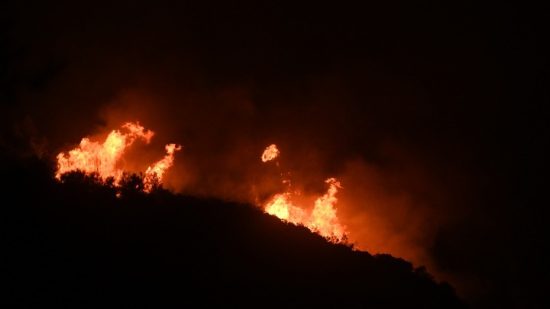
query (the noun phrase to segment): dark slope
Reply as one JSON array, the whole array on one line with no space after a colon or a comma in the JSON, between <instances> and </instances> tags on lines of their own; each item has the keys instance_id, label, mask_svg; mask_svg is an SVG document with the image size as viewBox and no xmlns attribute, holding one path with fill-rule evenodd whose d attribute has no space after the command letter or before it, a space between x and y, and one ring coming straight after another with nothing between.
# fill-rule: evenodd
<instances>
[{"instance_id":1,"label":"dark slope","mask_svg":"<svg viewBox=\"0 0 550 309\"><path fill-rule=\"evenodd\" d=\"M463 306L448 285L435 283L425 272L413 269L408 262L388 256L372 256L367 253L353 251L345 246L332 244L302 228L286 224L250 206L181 196L162 191L149 195L128 191L123 198L116 198L111 190L75 174L62 185L51 180L51 172L40 161L15 165L2 172L5 201L2 205L3 247L2 277L9 285L7 301L13 304L9 307L40 308L50 306L75 308L124 307L146 307L159 308L168 305L200 307L210 305L229 305L263 307L371 307L456 308Z\"/></svg>"}]
</instances>

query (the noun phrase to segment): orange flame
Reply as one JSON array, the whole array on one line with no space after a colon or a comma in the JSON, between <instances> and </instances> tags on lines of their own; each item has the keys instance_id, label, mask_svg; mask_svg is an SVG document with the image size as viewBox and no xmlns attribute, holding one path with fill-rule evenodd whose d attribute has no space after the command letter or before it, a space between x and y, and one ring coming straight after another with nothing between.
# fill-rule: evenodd
<instances>
[{"instance_id":1,"label":"orange flame","mask_svg":"<svg viewBox=\"0 0 550 309\"><path fill-rule=\"evenodd\" d=\"M57 170L55 176L59 181L62 175L69 172L78 170L88 174L97 173L104 182L109 178L113 178L115 186L119 185L123 175L124 170L118 166L125 152L138 138L148 144L154 135L153 131L147 130L137 122L128 122L123 124L120 130L114 130L109 133L107 137L102 143L93 141L86 137L82 139L78 147L71 150L67 153L62 152L57 155ZM181 145L169 144L165 146L167 152L166 157L147 168L144 179L144 192L151 192L155 180L160 184L163 176L167 169L173 165L175 151L181 150Z\"/></svg>"},{"instance_id":2,"label":"orange flame","mask_svg":"<svg viewBox=\"0 0 550 309\"><path fill-rule=\"evenodd\" d=\"M325 181L329 186L327 192L316 200L310 218L308 227L312 230L317 232L324 237L333 237L340 240L344 238L345 234L345 228L340 224L336 214L336 210L334 206L337 202L336 194L339 188L342 188L339 181L334 178L330 178Z\"/></svg>"},{"instance_id":3,"label":"orange flame","mask_svg":"<svg viewBox=\"0 0 550 309\"><path fill-rule=\"evenodd\" d=\"M264 211L269 214L275 216L284 221L298 225L302 225L333 242L343 242L346 238L346 229L339 221L336 212L335 204L338 202L336 196L338 189L342 188L340 182L334 178L330 178L325 181L329 186L328 190L323 196L319 197L315 200L314 206L310 213L306 212L303 207L299 207L293 204L291 200L292 193L288 192L276 194L264 205ZM274 144L266 148L262 156L262 161L267 162L278 156L280 152ZM290 181L283 178L282 182L286 184ZM269 155L275 153L273 157Z\"/></svg>"},{"instance_id":4,"label":"orange flame","mask_svg":"<svg viewBox=\"0 0 550 309\"><path fill-rule=\"evenodd\" d=\"M267 162L277 158L280 152L275 144L271 144L265 149L261 157L262 161L263 162Z\"/></svg>"},{"instance_id":5,"label":"orange flame","mask_svg":"<svg viewBox=\"0 0 550 309\"><path fill-rule=\"evenodd\" d=\"M144 184L144 192L151 192L156 180L160 184L163 176L167 169L168 169L173 165L174 157L174 152L181 150L182 146L171 143L165 146L166 154L164 158L158 161L151 166L148 167L145 173L145 176L143 180Z\"/></svg>"},{"instance_id":6,"label":"orange flame","mask_svg":"<svg viewBox=\"0 0 550 309\"><path fill-rule=\"evenodd\" d=\"M305 221L306 219L306 213L300 208L292 204L290 200L290 193L285 193L281 194L276 194L266 205L264 211L269 214L277 217L282 220L290 222L297 225Z\"/></svg>"}]
</instances>

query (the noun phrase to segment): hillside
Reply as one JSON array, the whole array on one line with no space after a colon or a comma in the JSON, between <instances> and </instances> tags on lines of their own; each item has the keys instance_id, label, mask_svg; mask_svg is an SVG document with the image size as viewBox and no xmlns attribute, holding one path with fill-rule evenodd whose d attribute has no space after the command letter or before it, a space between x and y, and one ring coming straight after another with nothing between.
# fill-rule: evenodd
<instances>
[{"instance_id":1,"label":"hillside","mask_svg":"<svg viewBox=\"0 0 550 309\"><path fill-rule=\"evenodd\" d=\"M252 206L216 200L183 196L160 190L148 195L137 192L128 185L120 198L115 197L114 191L78 174L72 174L61 184L53 180L51 171L46 164L37 160L6 164L2 172L4 196L2 225L5 230L3 276L9 285L8 293L12 308L41 308L52 306L72 308L137 307L160 308L170 306L206 307L211 305L269 307L346 308L350 307L403 308L460 308L464 307L448 284L436 284L423 269L415 269L406 261L386 255L373 256L365 252L354 251L348 246L331 244L305 228L286 224Z\"/></svg>"}]
</instances>

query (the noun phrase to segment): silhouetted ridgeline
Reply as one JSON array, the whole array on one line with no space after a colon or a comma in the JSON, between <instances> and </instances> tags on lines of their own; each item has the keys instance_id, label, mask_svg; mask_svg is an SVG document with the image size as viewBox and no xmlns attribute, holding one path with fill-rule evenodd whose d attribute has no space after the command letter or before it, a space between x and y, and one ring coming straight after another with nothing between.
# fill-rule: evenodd
<instances>
[{"instance_id":1,"label":"silhouetted ridgeline","mask_svg":"<svg viewBox=\"0 0 550 309\"><path fill-rule=\"evenodd\" d=\"M139 194L128 185L121 198L116 198L112 189L98 184L91 178L73 173L62 185L52 180L52 171L40 161L10 164L2 173L4 193L2 224L5 236L3 253L2 276L8 283L7 300L13 304L9 308L44 308L48 306L73 308L136 307L164 308L168 305L203 307L209 305L229 305L263 307L333 307L460 308L464 306L457 298L449 285L436 283L423 270L414 270L408 262L388 256L373 256L363 252L354 252L347 246L330 244L306 229L286 224L251 206L182 196L159 190L150 195Z\"/></svg>"}]
</instances>

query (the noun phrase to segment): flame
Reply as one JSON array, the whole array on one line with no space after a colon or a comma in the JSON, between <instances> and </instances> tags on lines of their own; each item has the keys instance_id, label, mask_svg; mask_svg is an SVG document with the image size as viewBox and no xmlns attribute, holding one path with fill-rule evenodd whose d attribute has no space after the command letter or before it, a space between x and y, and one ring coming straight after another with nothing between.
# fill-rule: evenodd
<instances>
[{"instance_id":1,"label":"flame","mask_svg":"<svg viewBox=\"0 0 550 309\"><path fill-rule=\"evenodd\" d=\"M346 230L337 217L335 205L338 200L336 196L338 189L342 188L340 182L334 178L329 178L325 181L329 186L326 193L316 199L312 210L308 213L301 207L294 205L291 200L292 194L289 187L287 192L274 195L268 202L264 204L264 211L269 214L275 216L284 221L298 225L302 225L333 242L343 242L346 238ZM280 153L275 144L273 144L266 148L262 156L262 161L267 162L277 157ZM282 182L287 185L291 182L287 179L283 179Z\"/></svg>"},{"instance_id":2,"label":"flame","mask_svg":"<svg viewBox=\"0 0 550 309\"><path fill-rule=\"evenodd\" d=\"M280 152L275 144L271 144L265 149L261 157L262 162L267 162L277 158L280 153Z\"/></svg>"},{"instance_id":3,"label":"flame","mask_svg":"<svg viewBox=\"0 0 550 309\"><path fill-rule=\"evenodd\" d=\"M55 176L59 181L63 174L73 171L81 171L87 174L96 173L104 181L110 178L114 178L114 185L118 186L122 178L124 171L119 164L126 150L138 139L143 141L148 145L154 135L153 131L147 130L137 122L128 122L123 124L120 130L115 130L111 131L103 142L91 141L88 137L83 138L78 146L67 153L62 152L57 155L57 170ZM169 144L165 146L167 153L165 157L147 168L144 179L144 191L149 192L152 190L154 183L160 184L163 176L167 169L173 165L175 151L181 150L181 145Z\"/></svg>"},{"instance_id":4,"label":"flame","mask_svg":"<svg viewBox=\"0 0 550 309\"><path fill-rule=\"evenodd\" d=\"M128 147L133 144L136 139L142 139L145 143L149 143L155 132L145 129L138 123L127 122L122 127L122 131L116 130L111 131L103 143L90 141L90 138L83 138L78 147L70 151L66 154L62 152L57 155L58 167L55 177L60 180L61 175L71 171L80 170L87 174L96 173L104 180L111 177L115 179L115 183L119 182L122 176L123 171L116 166L118 162Z\"/></svg>"},{"instance_id":5,"label":"flame","mask_svg":"<svg viewBox=\"0 0 550 309\"><path fill-rule=\"evenodd\" d=\"M182 146L171 143L165 146L166 154L164 158L158 161L151 166L148 167L145 173L145 176L143 180L144 184L144 192L151 192L156 182L160 184L163 176L167 169L168 169L173 165L174 157L175 152L181 150Z\"/></svg>"},{"instance_id":6,"label":"flame","mask_svg":"<svg viewBox=\"0 0 550 309\"><path fill-rule=\"evenodd\" d=\"M336 192L337 194L339 188L342 188L340 182L334 178L330 178L325 181L329 186L327 192L316 200L311 215L308 227L313 230L318 232L321 235L325 237L334 237L337 239L343 239L345 235L345 228L340 224L336 214L335 204L337 203Z\"/></svg>"},{"instance_id":7,"label":"flame","mask_svg":"<svg viewBox=\"0 0 550 309\"><path fill-rule=\"evenodd\" d=\"M284 193L280 194L276 194L266 205L264 211L269 214L277 217L282 220L290 222L297 225L305 221L306 217L306 213L300 208L292 204L290 200L290 193Z\"/></svg>"}]
</instances>

